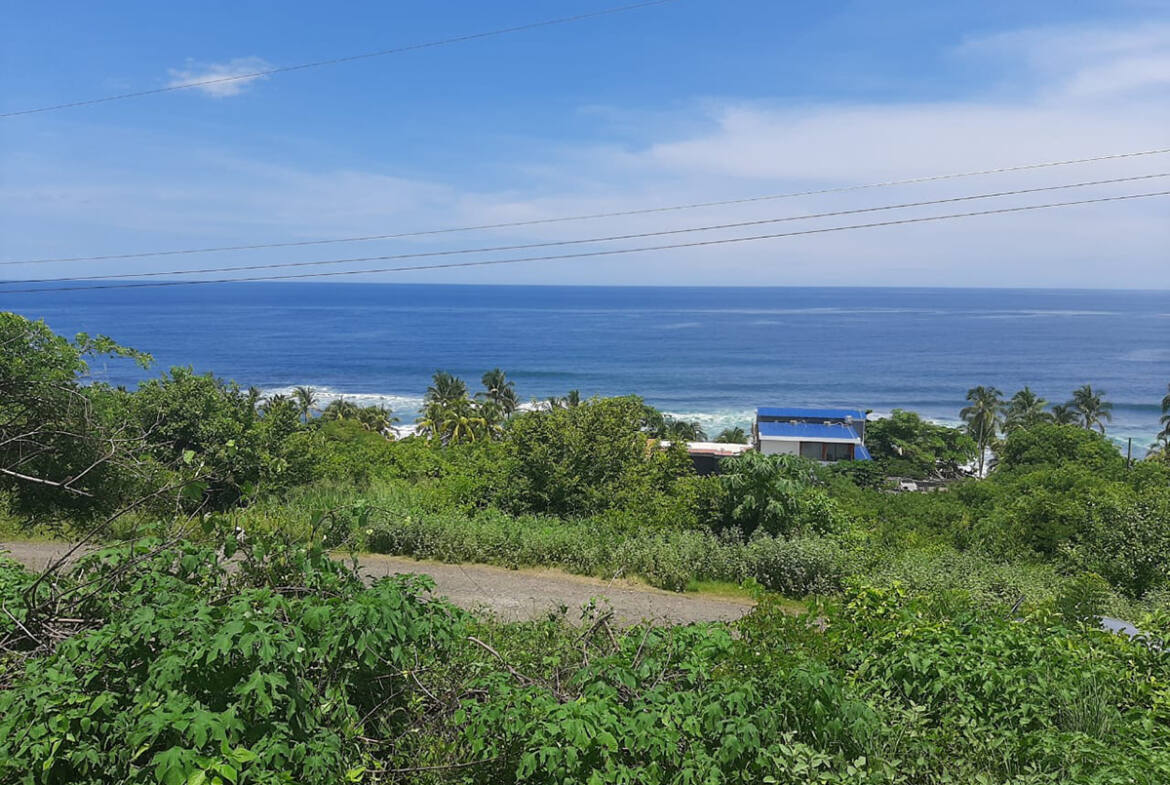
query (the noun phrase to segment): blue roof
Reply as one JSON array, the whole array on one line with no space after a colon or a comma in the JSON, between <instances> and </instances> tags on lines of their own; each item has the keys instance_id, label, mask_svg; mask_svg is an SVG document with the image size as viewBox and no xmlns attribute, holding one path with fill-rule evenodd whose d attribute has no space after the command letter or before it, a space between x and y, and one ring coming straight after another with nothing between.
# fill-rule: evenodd
<instances>
[{"instance_id":1,"label":"blue roof","mask_svg":"<svg viewBox=\"0 0 1170 785\"><path fill-rule=\"evenodd\" d=\"M864 445L856 445L854 452L854 460L860 460L869 461L873 459L868 449Z\"/></svg>"},{"instance_id":2,"label":"blue roof","mask_svg":"<svg viewBox=\"0 0 1170 785\"><path fill-rule=\"evenodd\" d=\"M757 411L757 417L784 419L812 419L827 420L853 418L855 420L865 420L865 413L859 410L846 409L773 407L759 407Z\"/></svg>"},{"instance_id":3,"label":"blue roof","mask_svg":"<svg viewBox=\"0 0 1170 785\"><path fill-rule=\"evenodd\" d=\"M799 423L779 422L759 422L757 428L761 437L781 437L793 439L812 441L835 440L849 440L860 441L860 437L850 426L842 424Z\"/></svg>"}]
</instances>

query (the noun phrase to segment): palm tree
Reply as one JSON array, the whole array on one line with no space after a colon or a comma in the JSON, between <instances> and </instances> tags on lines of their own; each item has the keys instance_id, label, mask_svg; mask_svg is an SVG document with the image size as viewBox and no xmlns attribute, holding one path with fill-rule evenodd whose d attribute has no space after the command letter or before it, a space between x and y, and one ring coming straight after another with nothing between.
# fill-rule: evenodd
<instances>
[{"instance_id":1,"label":"palm tree","mask_svg":"<svg viewBox=\"0 0 1170 785\"><path fill-rule=\"evenodd\" d=\"M1077 424L1079 417L1076 411L1071 404L1057 404L1052 406L1050 415L1054 423L1062 425L1073 425Z\"/></svg>"},{"instance_id":2,"label":"palm tree","mask_svg":"<svg viewBox=\"0 0 1170 785\"><path fill-rule=\"evenodd\" d=\"M445 371L436 371L432 378L432 384L428 387L424 399L426 404L436 404L444 406L466 399L469 395L465 382L461 379Z\"/></svg>"},{"instance_id":3,"label":"palm tree","mask_svg":"<svg viewBox=\"0 0 1170 785\"><path fill-rule=\"evenodd\" d=\"M321 412L321 419L326 421L343 420L351 420L358 419L361 411L361 407L343 397L339 397L328 404Z\"/></svg>"},{"instance_id":4,"label":"palm tree","mask_svg":"<svg viewBox=\"0 0 1170 785\"><path fill-rule=\"evenodd\" d=\"M1164 442L1170 442L1170 383L1166 386L1168 391L1161 402L1161 414L1160 422L1163 426L1162 430L1159 434L1159 438Z\"/></svg>"},{"instance_id":5,"label":"palm tree","mask_svg":"<svg viewBox=\"0 0 1170 785\"><path fill-rule=\"evenodd\" d=\"M745 430L741 427L734 427L725 429L716 436L715 441L719 443L740 444L746 444L748 440Z\"/></svg>"},{"instance_id":6,"label":"palm tree","mask_svg":"<svg viewBox=\"0 0 1170 785\"><path fill-rule=\"evenodd\" d=\"M484 396L499 408L505 418L509 416L516 411L519 402L516 394L514 382L507 379L504 371L499 368L494 368L484 374L481 381L485 390Z\"/></svg>"},{"instance_id":7,"label":"palm tree","mask_svg":"<svg viewBox=\"0 0 1170 785\"><path fill-rule=\"evenodd\" d=\"M987 447L994 441L1001 423L1001 412L1003 407L1002 392L996 387L977 386L968 391L966 398L970 405L961 410L960 416L968 425L968 432L976 441L979 449L978 466L979 476L983 477Z\"/></svg>"},{"instance_id":8,"label":"palm tree","mask_svg":"<svg viewBox=\"0 0 1170 785\"><path fill-rule=\"evenodd\" d=\"M1170 462L1170 433L1164 431L1157 436L1155 441L1150 445L1147 459L1161 459Z\"/></svg>"},{"instance_id":9,"label":"palm tree","mask_svg":"<svg viewBox=\"0 0 1170 785\"><path fill-rule=\"evenodd\" d=\"M465 398L451 403L445 406L433 405L429 407L423 418L419 420L420 429L430 438L439 440L444 445L466 441L475 441L482 436L491 436L498 430L498 426L491 423L485 418L469 399Z\"/></svg>"},{"instance_id":10,"label":"palm tree","mask_svg":"<svg viewBox=\"0 0 1170 785\"><path fill-rule=\"evenodd\" d=\"M663 437L675 442L705 441L706 435L698 421L688 421L667 416L664 419Z\"/></svg>"},{"instance_id":11,"label":"palm tree","mask_svg":"<svg viewBox=\"0 0 1170 785\"><path fill-rule=\"evenodd\" d=\"M1103 435L1105 431L1104 421L1112 421L1112 404L1104 401L1104 391L1094 392L1090 384L1086 384L1074 391L1070 406L1077 412L1080 417L1082 427L1089 429L1097 427Z\"/></svg>"},{"instance_id":12,"label":"palm tree","mask_svg":"<svg viewBox=\"0 0 1170 785\"><path fill-rule=\"evenodd\" d=\"M302 419L307 423L318 405L319 400L313 387L305 386L296 386L291 393L298 406Z\"/></svg>"},{"instance_id":13,"label":"palm tree","mask_svg":"<svg viewBox=\"0 0 1170 785\"><path fill-rule=\"evenodd\" d=\"M1008 432L1022 428L1028 428L1051 419L1051 415L1045 411L1048 402L1034 393L1026 386L1013 395L1004 409L1004 431Z\"/></svg>"},{"instance_id":14,"label":"palm tree","mask_svg":"<svg viewBox=\"0 0 1170 785\"><path fill-rule=\"evenodd\" d=\"M384 406L369 406L361 408L357 413L356 418L367 430L386 435L393 424L399 422L399 418L393 415L390 409Z\"/></svg>"},{"instance_id":15,"label":"palm tree","mask_svg":"<svg viewBox=\"0 0 1170 785\"><path fill-rule=\"evenodd\" d=\"M544 403L550 410L560 408L575 408L581 405L582 401L579 390L574 389L570 390L564 397L552 396L545 399Z\"/></svg>"},{"instance_id":16,"label":"palm tree","mask_svg":"<svg viewBox=\"0 0 1170 785\"><path fill-rule=\"evenodd\" d=\"M275 410L287 405L291 405L292 401L286 395L280 394L274 394L260 401L258 407L261 413L268 414ZM249 398L251 398L251 389L249 392Z\"/></svg>"}]
</instances>

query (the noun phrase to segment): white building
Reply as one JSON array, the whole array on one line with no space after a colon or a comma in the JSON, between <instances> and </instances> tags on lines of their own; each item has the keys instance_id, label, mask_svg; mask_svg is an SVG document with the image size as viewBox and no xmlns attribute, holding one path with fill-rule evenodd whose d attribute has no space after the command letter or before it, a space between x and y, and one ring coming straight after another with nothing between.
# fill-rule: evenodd
<instances>
[{"instance_id":1,"label":"white building","mask_svg":"<svg viewBox=\"0 0 1170 785\"><path fill-rule=\"evenodd\" d=\"M752 431L754 445L762 454L791 454L822 462L832 462L842 460L872 460L864 444L866 414L860 410L760 407Z\"/></svg>"}]
</instances>

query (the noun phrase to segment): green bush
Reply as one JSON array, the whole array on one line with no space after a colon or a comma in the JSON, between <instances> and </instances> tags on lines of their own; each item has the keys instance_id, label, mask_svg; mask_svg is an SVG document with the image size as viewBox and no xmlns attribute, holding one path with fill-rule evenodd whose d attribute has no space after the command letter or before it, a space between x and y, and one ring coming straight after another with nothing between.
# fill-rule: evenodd
<instances>
[{"instance_id":1,"label":"green bush","mask_svg":"<svg viewBox=\"0 0 1170 785\"><path fill-rule=\"evenodd\" d=\"M48 783L158 782L170 784L205 782L335 783L370 760L369 735L390 739L408 733L407 711L419 690L409 674L419 650L440 658L457 637L461 616L448 606L420 599L430 584L415 578L385 579L367 588L318 551L291 551L253 545L239 575L244 585L235 586L219 566L215 551L191 547L131 564L121 552L91 557L78 579L109 594L85 604L89 613L101 612L102 625L64 641L50 656L31 659L8 689L0 693L0 781Z\"/></svg>"},{"instance_id":2,"label":"green bush","mask_svg":"<svg viewBox=\"0 0 1170 785\"><path fill-rule=\"evenodd\" d=\"M1029 471L1047 467L1051 468L1073 464L1100 477L1117 478L1125 468L1125 459L1111 442L1100 433L1072 425L1041 424L1030 427L1013 430L996 451L995 472L1002 473Z\"/></svg>"},{"instance_id":3,"label":"green bush","mask_svg":"<svg viewBox=\"0 0 1170 785\"><path fill-rule=\"evenodd\" d=\"M537 512L561 515L584 516L612 509L635 508L646 499L672 490L677 479L691 473L690 462L682 445L677 444L668 449L660 449L644 430L645 406L639 398L633 397L596 399L571 407L521 413L509 421L504 438L507 483L499 502L504 508L517 512Z\"/></svg>"},{"instance_id":4,"label":"green bush","mask_svg":"<svg viewBox=\"0 0 1170 785\"><path fill-rule=\"evenodd\" d=\"M798 457L786 455L766 455L756 452L749 452L722 461L720 478L723 489L721 498L723 509L717 530L737 529L749 538L757 529L773 536L790 536L796 534L823 533L840 530L848 524L846 516L836 501L823 488L816 464Z\"/></svg>"},{"instance_id":5,"label":"green bush","mask_svg":"<svg viewBox=\"0 0 1170 785\"><path fill-rule=\"evenodd\" d=\"M835 594L841 591L846 579L852 572L853 565L844 548L835 540L815 536L788 540L769 537L756 537L745 547L749 575L765 588L792 597Z\"/></svg>"}]
</instances>

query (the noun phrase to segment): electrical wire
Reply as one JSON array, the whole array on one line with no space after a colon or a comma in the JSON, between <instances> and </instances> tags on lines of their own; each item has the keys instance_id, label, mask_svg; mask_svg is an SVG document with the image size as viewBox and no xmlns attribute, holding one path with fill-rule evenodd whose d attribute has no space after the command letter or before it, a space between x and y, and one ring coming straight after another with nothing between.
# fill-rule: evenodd
<instances>
[{"instance_id":1,"label":"electrical wire","mask_svg":"<svg viewBox=\"0 0 1170 785\"><path fill-rule=\"evenodd\" d=\"M218 77L145 90L34 108L0 113L1 119L97 104L257 78L403 53L551 26L566 24L668 3L677 0L649 0L639 3L610 7L576 15L543 20L514 26L467 34L442 39L359 54L266 69L244 74Z\"/></svg>"},{"instance_id":2,"label":"electrical wire","mask_svg":"<svg viewBox=\"0 0 1170 785\"><path fill-rule=\"evenodd\" d=\"M462 249L414 252L398 254L296 262L287 262L205 268L104 274L33 279L16 279L0 282L4 285L174 276L179 275L217 273L330 265L523 250L626 240L740 228L801 220L808 220L928 206L1010 196L1170 177L1170 172L1160 173L970 195L932 200L801 215L780 217L694 227L565 240Z\"/></svg>"},{"instance_id":3,"label":"electrical wire","mask_svg":"<svg viewBox=\"0 0 1170 785\"><path fill-rule=\"evenodd\" d=\"M14 265L116 260L235 251L312 246L351 242L359 242L416 237L506 228L513 228L549 224L737 205L773 200L838 193L902 185L918 184L971 177L1170 153L1170 148L1155 149L1049 162L1036 163L821 189L766 195L736 199L588 214L385 234L300 241L277 242L86 256L46 258L0 261L0 265Z\"/></svg>"},{"instance_id":4,"label":"electrical wire","mask_svg":"<svg viewBox=\"0 0 1170 785\"><path fill-rule=\"evenodd\" d=\"M63 287L30 288L0 291L0 294L19 294L157 287L334 277L355 275L474 267L610 256L686 248L703 247L799 236L824 234L841 231L876 228L982 216L1017 213L1045 209L1124 201L1165 196L1170 196L1170 191L1154 192L1033 205L960 213L898 219L887 221L732 238L714 239L652 246L590 251L572 254L528 257L351 270L235 278L104 284ZM58 280L65 282L72 280L64 278Z\"/></svg>"}]
</instances>

